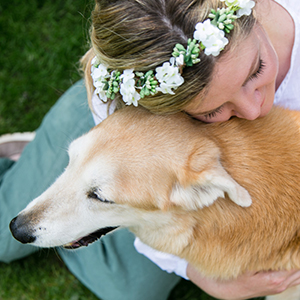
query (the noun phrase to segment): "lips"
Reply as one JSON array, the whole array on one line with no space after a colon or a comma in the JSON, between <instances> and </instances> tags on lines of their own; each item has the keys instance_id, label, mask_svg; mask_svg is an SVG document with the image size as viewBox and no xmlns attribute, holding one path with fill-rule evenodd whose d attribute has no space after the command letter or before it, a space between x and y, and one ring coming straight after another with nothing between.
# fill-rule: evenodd
<instances>
[{"instance_id":1,"label":"lips","mask_svg":"<svg viewBox=\"0 0 300 300\"><path fill-rule=\"evenodd\" d=\"M62 246L66 249L77 249L83 246L87 246L92 243L99 239L103 236L112 231L118 228L119 227L104 227L106 228L102 228L88 235L70 243L64 245Z\"/></svg>"}]
</instances>

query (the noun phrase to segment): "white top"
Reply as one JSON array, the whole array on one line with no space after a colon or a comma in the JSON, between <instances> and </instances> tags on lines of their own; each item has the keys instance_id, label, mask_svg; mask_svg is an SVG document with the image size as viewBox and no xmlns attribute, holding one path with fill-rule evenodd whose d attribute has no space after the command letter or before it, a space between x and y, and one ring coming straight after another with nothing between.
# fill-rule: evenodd
<instances>
[{"instance_id":1,"label":"white top","mask_svg":"<svg viewBox=\"0 0 300 300\"><path fill-rule=\"evenodd\" d=\"M300 110L300 45L299 47L300 39L300 6L298 0L275 0L288 11L294 20L295 28L295 37L291 60L290 68L285 78L279 87L275 94L274 104L279 105L294 110ZM137 251L145 255L162 269L170 273L173 272L182 277L188 279L186 275L187 262L186 261L175 256L157 251L144 244L137 238L135 239L134 245ZM94 116L95 124L97 124L104 120L107 116L107 105L99 100L98 96L94 94L92 100L94 111ZM113 104L110 109L111 114L114 109Z\"/></svg>"},{"instance_id":2,"label":"white top","mask_svg":"<svg viewBox=\"0 0 300 300\"><path fill-rule=\"evenodd\" d=\"M294 110L300 110L300 99L299 95L300 87L300 40L300 5L299 0L275 0L289 12L292 17L294 21L295 27L295 37L293 49L291 59L291 64L290 69L287 74L285 78L281 84L276 92L274 104L278 105ZM284 41L281 42L284 43Z\"/></svg>"}]
</instances>

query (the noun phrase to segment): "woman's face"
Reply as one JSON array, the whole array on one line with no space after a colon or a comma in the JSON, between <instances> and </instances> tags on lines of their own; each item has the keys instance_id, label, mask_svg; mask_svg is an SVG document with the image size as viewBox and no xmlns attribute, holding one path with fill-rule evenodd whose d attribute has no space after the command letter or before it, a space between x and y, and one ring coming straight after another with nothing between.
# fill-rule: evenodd
<instances>
[{"instance_id":1,"label":"woman's face","mask_svg":"<svg viewBox=\"0 0 300 300\"><path fill-rule=\"evenodd\" d=\"M275 85L278 69L278 58L265 32L261 26L255 25L249 37L236 47L234 51L229 51L216 63L212 81L204 98L199 95L186 107L185 111L195 118L205 122L220 122L225 121L234 116L245 119L252 120L266 115L270 110L273 104L275 91Z\"/></svg>"}]
</instances>

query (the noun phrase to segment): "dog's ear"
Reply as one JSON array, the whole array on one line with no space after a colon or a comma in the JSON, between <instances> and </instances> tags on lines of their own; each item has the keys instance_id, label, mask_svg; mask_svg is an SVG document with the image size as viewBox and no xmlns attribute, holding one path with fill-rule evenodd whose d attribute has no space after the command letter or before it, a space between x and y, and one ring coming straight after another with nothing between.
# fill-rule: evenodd
<instances>
[{"instance_id":1,"label":"dog's ear","mask_svg":"<svg viewBox=\"0 0 300 300\"><path fill-rule=\"evenodd\" d=\"M195 210L213 204L219 197L224 198L226 193L231 200L242 207L247 207L251 205L252 201L250 196L246 189L239 185L226 171L218 160L212 166L200 172L197 172L196 179L193 184L182 184L178 182L173 188L170 198L171 202L184 208L190 210Z\"/></svg>"}]
</instances>

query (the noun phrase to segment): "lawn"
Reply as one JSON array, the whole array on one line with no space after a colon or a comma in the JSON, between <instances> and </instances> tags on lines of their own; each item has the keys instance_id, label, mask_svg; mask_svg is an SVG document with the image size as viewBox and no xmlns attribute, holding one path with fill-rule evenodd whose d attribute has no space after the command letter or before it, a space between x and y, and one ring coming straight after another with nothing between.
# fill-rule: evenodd
<instances>
[{"instance_id":1,"label":"lawn","mask_svg":"<svg viewBox=\"0 0 300 300\"><path fill-rule=\"evenodd\" d=\"M78 67L78 61L88 48L88 32L90 24L90 13L94 2L90 0L29 0L25 1L13 0L1 0L0 5L0 47L1 51L0 62L0 134L18 131L32 131L38 127L44 115L64 91L80 78ZM8 264L0 263L0 300L55 300L83 300L98 299L88 290L69 272L56 254L54 250L41 250L27 258ZM214 299L196 288L189 282L183 280L174 290L168 300L195 300Z\"/></svg>"}]
</instances>

